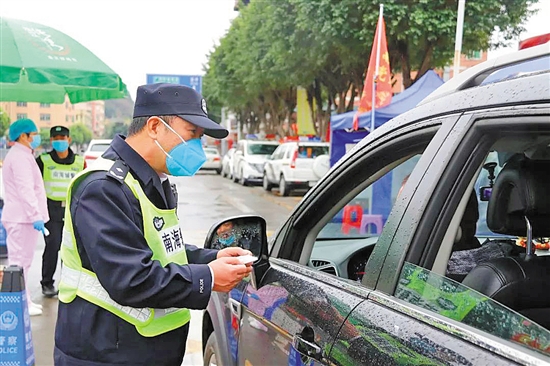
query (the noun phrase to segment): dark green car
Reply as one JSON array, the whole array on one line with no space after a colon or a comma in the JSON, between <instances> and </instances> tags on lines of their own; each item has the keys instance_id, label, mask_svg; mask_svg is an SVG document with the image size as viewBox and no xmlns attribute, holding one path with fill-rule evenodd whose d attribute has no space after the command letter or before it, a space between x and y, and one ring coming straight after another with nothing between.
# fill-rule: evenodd
<instances>
[{"instance_id":1,"label":"dark green car","mask_svg":"<svg viewBox=\"0 0 550 366\"><path fill-rule=\"evenodd\" d=\"M515 244L525 236L528 243L544 242L550 235L550 70L550 43L474 67L444 85L419 106L376 129L342 159L311 189L268 243L263 219L256 217L232 217L236 245L249 249L259 258L253 265L253 274L228 294L214 293L203 318L204 365L550 365L550 253L528 244L528 249ZM534 61L548 65L545 69L510 75L511 69ZM389 198L386 205L377 204L381 188ZM208 240L215 244L217 234L214 226Z\"/></svg>"}]
</instances>

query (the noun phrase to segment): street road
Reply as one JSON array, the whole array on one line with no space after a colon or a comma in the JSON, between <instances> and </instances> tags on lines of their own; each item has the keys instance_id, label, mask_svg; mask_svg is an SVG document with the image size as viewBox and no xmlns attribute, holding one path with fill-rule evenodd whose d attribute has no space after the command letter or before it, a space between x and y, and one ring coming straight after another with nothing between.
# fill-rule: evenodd
<instances>
[{"instance_id":1,"label":"street road","mask_svg":"<svg viewBox=\"0 0 550 366\"><path fill-rule=\"evenodd\" d=\"M186 242L202 247L206 236L211 226L221 220L230 216L246 214L255 214L263 217L267 220L268 235L272 234L286 219L293 208L301 199L300 195L285 197L280 197L275 189L273 193L266 192L260 187L243 187L214 173L206 172L200 172L194 177L171 178L172 182L176 183L179 194L178 213ZM43 305L43 315L31 318L34 348L37 366L46 366L53 365L53 351L55 324L57 315L57 298L47 299L42 296L40 287L41 257L45 242L41 238L38 245L30 273L29 287L33 301ZM192 317L186 355L183 365L202 365L201 333L202 311L192 311ZM59 266L55 276L59 277ZM1 264L7 264L4 260Z\"/></svg>"}]
</instances>

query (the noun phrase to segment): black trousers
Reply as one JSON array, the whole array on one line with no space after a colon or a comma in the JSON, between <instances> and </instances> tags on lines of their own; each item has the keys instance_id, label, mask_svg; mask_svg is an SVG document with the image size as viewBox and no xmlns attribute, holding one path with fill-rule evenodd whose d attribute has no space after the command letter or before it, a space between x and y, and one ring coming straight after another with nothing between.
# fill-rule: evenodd
<instances>
[{"instance_id":1,"label":"black trousers","mask_svg":"<svg viewBox=\"0 0 550 366\"><path fill-rule=\"evenodd\" d=\"M45 225L49 232L49 236L45 236L45 248L42 259L42 279L41 284L45 286L53 285L54 281L53 277L57 266L58 258L62 237L62 231L64 223L65 222L53 219L47 222Z\"/></svg>"}]
</instances>

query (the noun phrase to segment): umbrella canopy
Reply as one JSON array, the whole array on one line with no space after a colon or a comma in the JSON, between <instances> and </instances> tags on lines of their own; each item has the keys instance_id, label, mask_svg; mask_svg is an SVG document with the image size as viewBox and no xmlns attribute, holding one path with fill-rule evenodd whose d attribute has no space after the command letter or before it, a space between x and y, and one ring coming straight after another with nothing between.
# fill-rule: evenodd
<instances>
[{"instance_id":1,"label":"umbrella canopy","mask_svg":"<svg viewBox=\"0 0 550 366\"><path fill-rule=\"evenodd\" d=\"M119 76L103 62L85 47L64 33L43 25L26 21L0 17L0 101L19 101L49 103L64 103L66 94L72 103L125 97L127 93L126 87Z\"/></svg>"}]
</instances>

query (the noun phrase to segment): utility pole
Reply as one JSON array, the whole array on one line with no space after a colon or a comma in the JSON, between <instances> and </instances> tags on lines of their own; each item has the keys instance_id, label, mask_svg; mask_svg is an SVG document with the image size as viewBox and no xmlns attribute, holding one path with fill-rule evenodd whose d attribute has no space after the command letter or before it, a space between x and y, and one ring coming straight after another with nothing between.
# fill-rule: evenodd
<instances>
[{"instance_id":1,"label":"utility pole","mask_svg":"<svg viewBox=\"0 0 550 366\"><path fill-rule=\"evenodd\" d=\"M465 6L466 0L459 0L458 5L457 21L455 39L455 49L454 60L453 77L457 76L460 71L460 63L462 43Z\"/></svg>"}]
</instances>

